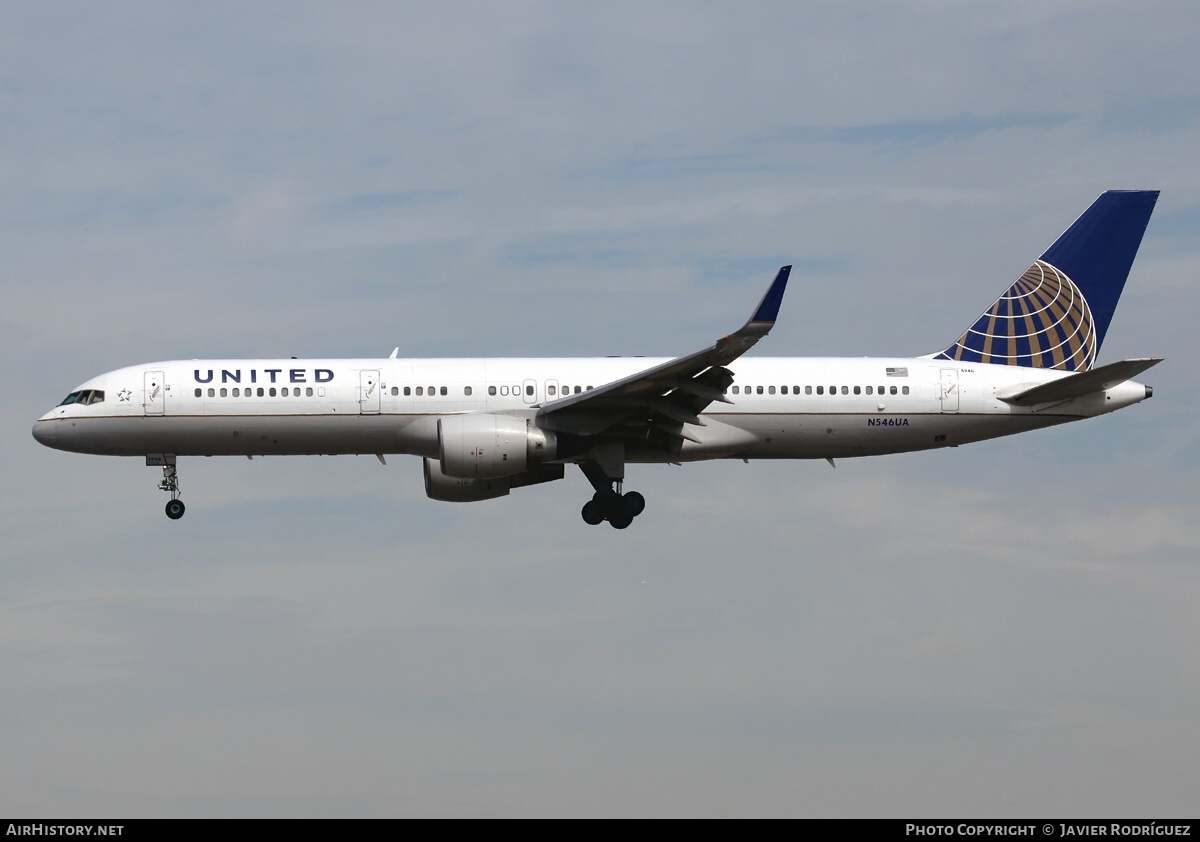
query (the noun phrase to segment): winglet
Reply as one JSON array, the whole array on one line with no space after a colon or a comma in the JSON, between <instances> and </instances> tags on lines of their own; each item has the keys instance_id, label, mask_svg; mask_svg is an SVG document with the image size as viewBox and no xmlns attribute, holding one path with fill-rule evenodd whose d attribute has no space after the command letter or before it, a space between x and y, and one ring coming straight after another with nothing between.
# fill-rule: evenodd
<instances>
[{"instance_id":1,"label":"winglet","mask_svg":"<svg viewBox=\"0 0 1200 842\"><path fill-rule=\"evenodd\" d=\"M776 320L792 267L788 265L780 268L776 277L760 302L750 319L749 323L766 323L773 324Z\"/></svg>"}]
</instances>

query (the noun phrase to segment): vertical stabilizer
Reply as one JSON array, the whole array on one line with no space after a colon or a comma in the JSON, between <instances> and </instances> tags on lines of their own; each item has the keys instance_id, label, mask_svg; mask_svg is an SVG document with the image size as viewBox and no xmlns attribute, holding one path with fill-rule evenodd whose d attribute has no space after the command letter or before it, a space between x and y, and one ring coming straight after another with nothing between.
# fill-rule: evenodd
<instances>
[{"instance_id":1,"label":"vertical stabilizer","mask_svg":"<svg viewBox=\"0 0 1200 842\"><path fill-rule=\"evenodd\" d=\"M1110 191L1103 193L1065 233L951 346L934 358L1077 371L1091 370L1104 338L1158 196L1158 191Z\"/></svg>"}]
</instances>

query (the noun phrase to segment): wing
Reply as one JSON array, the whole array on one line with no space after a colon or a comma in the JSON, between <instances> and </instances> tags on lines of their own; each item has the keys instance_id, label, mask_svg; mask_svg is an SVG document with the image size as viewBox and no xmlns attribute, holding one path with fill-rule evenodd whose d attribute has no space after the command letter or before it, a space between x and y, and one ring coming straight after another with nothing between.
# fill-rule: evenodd
<instances>
[{"instance_id":1,"label":"wing","mask_svg":"<svg viewBox=\"0 0 1200 842\"><path fill-rule=\"evenodd\" d=\"M684 424L704 426L698 414L713 401L729 403L723 394L734 378L724 366L734 361L767 335L775 322L792 266L783 266L750 318L739 330L718 340L710 347L585 392L545 404L537 413L537 424L543 428L584 436L598 435L618 426L656 440L659 446L676 449L683 439L696 440L682 428Z\"/></svg>"}]
</instances>

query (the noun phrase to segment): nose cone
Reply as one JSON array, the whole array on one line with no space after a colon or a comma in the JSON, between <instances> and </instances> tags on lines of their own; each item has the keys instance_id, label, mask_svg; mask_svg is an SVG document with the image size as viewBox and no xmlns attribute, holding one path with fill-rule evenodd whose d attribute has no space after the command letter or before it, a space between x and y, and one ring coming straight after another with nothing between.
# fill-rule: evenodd
<instances>
[{"instance_id":1,"label":"nose cone","mask_svg":"<svg viewBox=\"0 0 1200 842\"><path fill-rule=\"evenodd\" d=\"M58 422L50 420L41 419L34 423L32 433L33 437L40 443L49 447L54 447L56 440Z\"/></svg>"}]
</instances>

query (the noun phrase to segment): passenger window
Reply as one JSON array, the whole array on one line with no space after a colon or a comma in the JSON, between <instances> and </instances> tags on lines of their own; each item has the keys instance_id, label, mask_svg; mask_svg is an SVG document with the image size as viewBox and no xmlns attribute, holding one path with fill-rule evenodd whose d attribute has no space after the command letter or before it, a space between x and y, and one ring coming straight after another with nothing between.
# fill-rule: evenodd
<instances>
[{"instance_id":1,"label":"passenger window","mask_svg":"<svg viewBox=\"0 0 1200 842\"><path fill-rule=\"evenodd\" d=\"M769 386L768 388L768 392L770 395L774 395L776 391L775 386Z\"/></svg>"},{"instance_id":2,"label":"passenger window","mask_svg":"<svg viewBox=\"0 0 1200 842\"><path fill-rule=\"evenodd\" d=\"M574 387L574 393L576 394L580 394L582 390L581 391L581 387L577 385L577 386Z\"/></svg>"},{"instance_id":3,"label":"passenger window","mask_svg":"<svg viewBox=\"0 0 1200 842\"><path fill-rule=\"evenodd\" d=\"M194 395L198 398L202 396L202 389L197 387L194 391Z\"/></svg>"},{"instance_id":4,"label":"passenger window","mask_svg":"<svg viewBox=\"0 0 1200 842\"><path fill-rule=\"evenodd\" d=\"M211 398L211 397L215 397L215 389L211 387L210 386L207 390L207 396Z\"/></svg>"},{"instance_id":5,"label":"passenger window","mask_svg":"<svg viewBox=\"0 0 1200 842\"><path fill-rule=\"evenodd\" d=\"M526 396L534 396L534 387L531 385L527 385L525 388L525 392Z\"/></svg>"},{"instance_id":6,"label":"passenger window","mask_svg":"<svg viewBox=\"0 0 1200 842\"><path fill-rule=\"evenodd\" d=\"M813 391L811 385L805 387L805 394L807 395L811 395Z\"/></svg>"},{"instance_id":7,"label":"passenger window","mask_svg":"<svg viewBox=\"0 0 1200 842\"><path fill-rule=\"evenodd\" d=\"M494 396L497 394L497 390L495 386L488 386L488 392L489 396Z\"/></svg>"},{"instance_id":8,"label":"passenger window","mask_svg":"<svg viewBox=\"0 0 1200 842\"><path fill-rule=\"evenodd\" d=\"M277 396L277 391L275 387L270 387L269 390L269 396L273 397Z\"/></svg>"},{"instance_id":9,"label":"passenger window","mask_svg":"<svg viewBox=\"0 0 1200 842\"><path fill-rule=\"evenodd\" d=\"M865 393L868 395L872 395L873 391L873 387L869 386L865 387Z\"/></svg>"},{"instance_id":10,"label":"passenger window","mask_svg":"<svg viewBox=\"0 0 1200 842\"><path fill-rule=\"evenodd\" d=\"M760 395L764 394L764 387L762 386L757 386L756 388L756 392L759 396Z\"/></svg>"},{"instance_id":11,"label":"passenger window","mask_svg":"<svg viewBox=\"0 0 1200 842\"><path fill-rule=\"evenodd\" d=\"M447 395L447 388L446 386L442 386L441 388L440 386L440 395L445 396Z\"/></svg>"},{"instance_id":12,"label":"passenger window","mask_svg":"<svg viewBox=\"0 0 1200 842\"><path fill-rule=\"evenodd\" d=\"M847 386L842 386L841 389L841 395L845 395L849 394L849 390Z\"/></svg>"},{"instance_id":13,"label":"passenger window","mask_svg":"<svg viewBox=\"0 0 1200 842\"><path fill-rule=\"evenodd\" d=\"M897 393L897 387L895 386L891 386L890 389L890 394L892 395L896 395Z\"/></svg>"},{"instance_id":14,"label":"passenger window","mask_svg":"<svg viewBox=\"0 0 1200 842\"><path fill-rule=\"evenodd\" d=\"M416 396L423 396L423 387L419 386L415 389Z\"/></svg>"},{"instance_id":15,"label":"passenger window","mask_svg":"<svg viewBox=\"0 0 1200 842\"><path fill-rule=\"evenodd\" d=\"M508 396L509 391L509 387L506 385L502 385L500 388L500 392L501 396Z\"/></svg>"},{"instance_id":16,"label":"passenger window","mask_svg":"<svg viewBox=\"0 0 1200 842\"><path fill-rule=\"evenodd\" d=\"M222 387L220 390L220 396L223 397L228 397L228 392L226 387Z\"/></svg>"},{"instance_id":17,"label":"passenger window","mask_svg":"<svg viewBox=\"0 0 1200 842\"><path fill-rule=\"evenodd\" d=\"M395 386L394 386L392 387L391 388L391 395L394 396L399 396L399 388Z\"/></svg>"},{"instance_id":18,"label":"passenger window","mask_svg":"<svg viewBox=\"0 0 1200 842\"><path fill-rule=\"evenodd\" d=\"M552 397L556 395L557 386L553 385L547 385L547 394Z\"/></svg>"},{"instance_id":19,"label":"passenger window","mask_svg":"<svg viewBox=\"0 0 1200 842\"><path fill-rule=\"evenodd\" d=\"M816 391L817 395L823 395L824 393L824 387L820 385L816 387Z\"/></svg>"},{"instance_id":20,"label":"passenger window","mask_svg":"<svg viewBox=\"0 0 1200 842\"><path fill-rule=\"evenodd\" d=\"M412 392L412 388L407 386L403 388L403 392L404 396L411 396Z\"/></svg>"},{"instance_id":21,"label":"passenger window","mask_svg":"<svg viewBox=\"0 0 1200 842\"><path fill-rule=\"evenodd\" d=\"M312 387L307 387L306 390L306 396L308 397L312 397L313 395L313 391Z\"/></svg>"},{"instance_id":22,"label":"passenger window","mask_svg":"<svg viewBox=\"0 0 1200 842\"><path fill-rule=\"evenodd\" d=\"M467 397L472 395L472 388L471 386L468 386L464 387L464 393Z\"/></svg>"},{"instance_id":23,"label":"passenger window","mask_svg":"<svg viewBox=\"0 0 1200 842\"><path fill-rule=\"evenodd\" d=\"M861 388L860 386L856 386L854 387L853 388L853 392L856 396L857 395L861 394Z\"/></svg>"},{"instance_id":24,"label":"passenger window","mask_svg":"<svg viewBox=\"0 0 1200 842\"><path fill-rule=\"evenodd\" d=\"M907 386L903 386L902 389L902 394L907 395L910 393L910 388Z\"/></svg>"},{"instance_id":25,"label":"passenger window","mask_svg":"<svg viewBox=\"0 0 1200 842\"><path fill-rule=\"evenodd\" d=\"M265 393L263 387L257 387L257 396L259 397L263 397Z\"/></svg>"}]
</instances>

